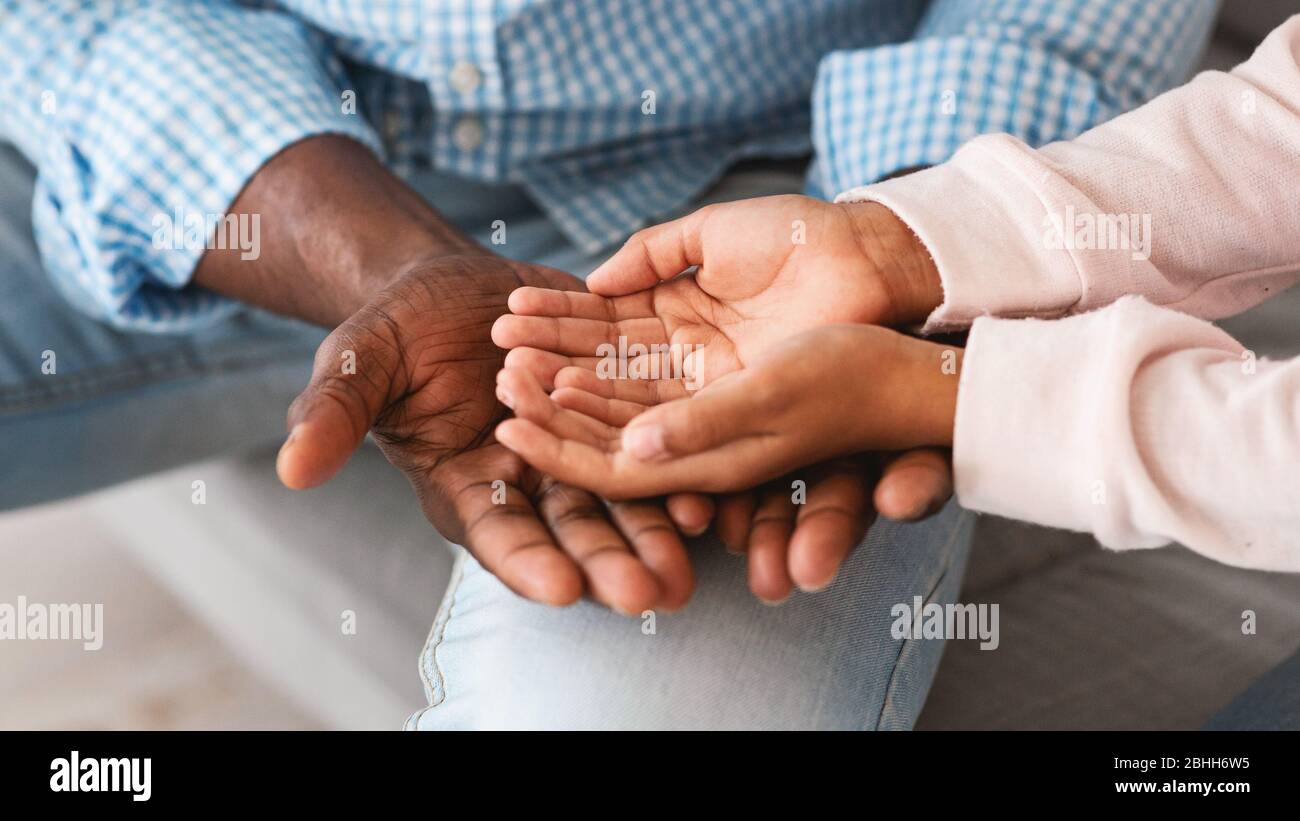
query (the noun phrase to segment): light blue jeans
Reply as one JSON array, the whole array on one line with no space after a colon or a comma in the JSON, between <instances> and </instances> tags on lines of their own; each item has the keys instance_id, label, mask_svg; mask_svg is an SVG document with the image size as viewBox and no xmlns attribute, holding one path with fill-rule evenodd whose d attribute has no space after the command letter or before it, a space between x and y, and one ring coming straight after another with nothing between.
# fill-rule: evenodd
<instances>
[{"instance_id":1,"label":"light blue jeans","mask_svg":"<svg viewBox=\"0 0 1300 821\"><path fill-rule=\"evenodd\" d=\"M430 703L407 721L410 728L907 728L917 717L941 656L942 641L891 639L892 606L914 598L950 603L957 595L969 546L972 517L952 504L938 516L920 525L876 524L829 589L768 608L746 589L744 563L708 536L691 545L699 584L692 602L679 614L629 620L587 601L562 610L535 605L515 597L462 550L419 663ZM42 275L29 224L31 170L9 150L0 150L0 510L59 498L183 463L277 442L283 436L285 408L305 383L322 330L255 311L186 336L122 334L79 315L64 304ZM575 250L523 194L516 188L480 186L430 173L410 180L442 212L486 243L494 219L506 220L508 241L500 252L585 275L598 261ZM709 198L728 199L799 190L800 173L773 167L728 175ZM57 353L57 380L41 373L43 351Z\"/></svg>"}]
</instances>

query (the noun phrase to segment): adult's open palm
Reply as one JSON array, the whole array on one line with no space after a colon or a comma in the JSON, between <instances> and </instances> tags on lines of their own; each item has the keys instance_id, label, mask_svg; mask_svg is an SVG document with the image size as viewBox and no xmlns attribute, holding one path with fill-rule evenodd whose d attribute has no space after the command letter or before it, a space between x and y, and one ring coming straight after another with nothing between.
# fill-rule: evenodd
<instances>
[{"instance_id":1,"label":"adult's open palm","mask_svg":"<svg viewBox=\"0 0 1300 821\"><path fill-rule=\"evenodd\" d=\"M491 431L506 411L495 399L495 379L504 355L490 340L491 323L504 311L507 295L520 284L561 290L582 287L576 279L553 269L516 263L483 252L434 259L408 272L328 336L318 351L311 383L289 410L290 434L276 465L281 478L289 487L307 488L329 480L371 430L387 458L409 478L427 516L444 536L467 547L486 569L523 596L549 604L568 604L587 590L595 598L622 612L638 613L649 607L679 608L691 594L692 578L684 548L661 505L651 501L607 506L594 495L562 484L533 469L493 439Z\"/></svg>"}]
</instances>

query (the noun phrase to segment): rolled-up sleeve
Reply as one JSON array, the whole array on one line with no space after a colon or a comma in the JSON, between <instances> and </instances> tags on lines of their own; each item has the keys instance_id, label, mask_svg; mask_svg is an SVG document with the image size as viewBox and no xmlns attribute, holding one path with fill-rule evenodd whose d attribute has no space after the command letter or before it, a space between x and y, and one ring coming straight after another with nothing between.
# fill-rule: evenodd
<instances>
[{"instance_id":1,"label":"rolled-up sleeve","mask_svg":"<svg viewBox=\"0 0 1300 821\"><path fill-rule=\"evenodd\" d=\"M817 158L809 187L831 194L885 178L902 170L944 162L962 143L982 133L1010 133L1032 146L1071 138L1181 82L1193 68L1212 25L1217 3L1210 0L939 0L929 6L909 41L874 48L834 52L822 60L813 92L813 135Z\"/></svg>"},{"instance_id":2,"label":"rolled-up sleeve","mask_svg":"<svg viewBox=\"0 0 1300 821\"><path fill-rule=\"evenodd\" d=\"M14 143L38 169L32 220L45 267L60 291L82 311L122 328L163 332L184 329L234 310L234 303L188 283L212 235L211 229L252 176L275 154L305 137L328 133L348 135L378 152L381 144L368 124L345 103L346 74L322 37L286 15L215 0L110 2L56 0L52 2L6 2L0 15L0 134Z\"/></svg>"}]
</instances>

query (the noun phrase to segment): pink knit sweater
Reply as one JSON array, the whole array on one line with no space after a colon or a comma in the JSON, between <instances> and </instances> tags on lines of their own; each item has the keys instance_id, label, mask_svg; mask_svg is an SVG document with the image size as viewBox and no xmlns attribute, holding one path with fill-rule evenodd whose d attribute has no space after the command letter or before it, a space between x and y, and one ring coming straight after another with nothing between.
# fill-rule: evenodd
<instances>
[{"instance_id":1,"label":"pink knit sweater","mask_svg":"<svg viewBox=\"0 0 1300 821\"><path fill-rule=\"evenodd\" d=\"M930 317L925 330L972 328L959 390L954 450L957 495L967 508L1095 534L1103 544L1120 549L1157 547L1173 540L1230 565L1300 571L1300 360L1264 362L1205 320L1234 315L1282 291L1300 279L1300 15L1272 33L1249 60L1229 73L1211 72L1073 140L1034 150L1006 135L975 138L942 167L841 194L841 200L877 200L910 224L934 257L945 288L945 302Z\"/></svg>"}]
</instances>

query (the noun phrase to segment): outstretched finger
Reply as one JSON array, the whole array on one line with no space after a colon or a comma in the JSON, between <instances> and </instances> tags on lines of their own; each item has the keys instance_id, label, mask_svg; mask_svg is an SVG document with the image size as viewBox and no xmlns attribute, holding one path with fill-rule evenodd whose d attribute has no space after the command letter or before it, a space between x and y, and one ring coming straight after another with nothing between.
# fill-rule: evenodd
<instances>
[{"instance_id":1,"label":"outstretched finger","mask_svg":"<svg viewBox=\"0 0 1300 821\"><path fill-rule=\"evenodd\" d=\"M569 317L614 322L627 319L655 317L652 294L648 291L612 298L590 293L523 286L513 291L508 298L508 306L511 312L518 315L553 317Z\"/></svg>"},{"instance_id":2,"label":"outstretched finger","mask_svg":"<svg viewBox=\"0 0 1300 821\"><path fill-rule=\"evenodd\" d=\"M604 504L589 492L548 479L542 487L537 510L558 543L580 565L591 596L618 612L629 615L639 615L659 602L663 590L654 572L637 556L620 531L611 520Z\"/></svg>"},{"instance_id":3,"label":"outstretched finger","mask_svg":"<svg viewBox=\"0 0 1300 821\"><path fill-rule=\"evenodd\" d=\"M795 526L796 508L788 488L777 481L763 492L752 523L747 544L749 586L754 594L766 604L782 603L792 592L793 584L789 574L787 557L790 538Z\"/></svg>"},{"instance_id":4,"label":"outstretched finger","mask_svg":"<svg viewBox=\"0 0 1300 821\"><path fill-rule=\"evenodd\" d=\"M621 336L625 345L665 345L667 341L662 321L657 318L628 319L612 322L603 320L566 317L521 316L513 314L502 314L494 323L491 334L494 344L503 349L530 347L567 355L586 356L602 356L602 346L619 346Z\"/></svg>"},{"instance_id":5,"label":"outstretched finger","mask_svg":"<svg viewBox=\"0 0 1300 821\"><path fill-rule=\"evenodd\" d=\"M554 390L556 377L561 370L570 367L593 370L599 360L593 357L573 357L529 347L509 349L504 360L505 367L522 369L532 373L545 390L550 391Z\"/></svg>"},{"instance_id":6,"label":"outstretched finger","mask_svg":"<svg viewBox=\"0 0 1300 821\"><path fill-rule=\"evenodd\" d=\"M618 446L620 430L586 414L564 407L547 395L531 373L519 369L505 368L498 372L496 394L498 400L514 411L517 417L536 423L562 439L579 441L604 450L612 450Z\"/></svg>"},{"instance_id":7,"label":"outstretched finger","mask_svg":"<svg viewBox=\"0 0 1300 821\"><path fill-rule=\"evenodd\" d=\"M509 463L514 458L505 448L491 447L447 461L429 474L411 476L427 517L448 539L464 545L482 566L515 592L531 600L555 606L571 604L581 596L584 589L583 576L576 562L561 549L541 520L528 495L513 479L503 480L511 474Z\"/></svg>"},{"instance_id":8,"label":"outstretched finger","mask_svg":"<svg viewBox=\"0 0 1300 821\"><path fill-rule=\"evenodd\" d=\"M576 388L602 397L632 402L647 406L658 405L665 402L689 397L691 392L684 379L650 379L604 378L595 367L587 367L587 362L577 362L559 370L554 377L555 389Z\"/></svg>"},{"instance_id":9,"label":"outstretched finger","mask_svg":"<svg viewBox=\"0 0 1300 821\"><path fill-rule=\"evenodd\" d=\"M551 394L551 398L557 405L602 422L612 427L621 428L647 409L646 405L637 402L605 397L578 388L558 387Z\"/></svg>"},{"instance_id":10,"label":"outstretched finger","mask_svg":"<svg viewBox=\"0 0 1300 821\"><path fill-rule=\"evenodd\" d=\"M686 604L694 588L694 576L685 547L663 505L656 501L634 500L623 502L614 502L609 504L609 515L637 556L655 576L659 584L660 596L655 606L671 612L679 609Z\"/></svg>"},{"instance_id":11,"label":"outstretched finger","mask_svg":"<svg viewBox=\"0 0 1300 821\"><path fill-rule=\"evenodd\" d=\"M538 470L574 485L597 492L603 497L614 500L649 497L688 491L713 493L732 491L770 479L784 471L781 453L773 454L762 439L753 437L743 438L719 450L651 464L634 459L620 450L610 451L576 439L562 439L544 427L526 419L512 418L499 423L495 433L497 440Z\"/></svg>"},{"instance_id":12,"label":"outstretched finger","mask_svg":"<svg viewBox=\"0 0 1300 821\"><path fill-rule=\"evenodd\" d=\"M912 521L925 518L940 511L953 494L953 483L951 457L947 451L933 448L920 448L904 452L887 463L874 494L875 505L882 515L898 521Z\"/></svg>"},{"instance_id":13,"label":"outstretched finger","mask_svg":"<svg viewBox=\"0 0 1300 821\"><path fill-rule=\"evenodd\" d=\"M811 592L823 589L834 580L843 562L862 539L875 516L870 494L877 474L863 459L844 459L816 466L806 474L806 500L799 506L795 529L790 541L788 566L791 578L802 591Z\"/></svg>"}]
</instances>

